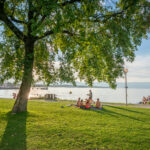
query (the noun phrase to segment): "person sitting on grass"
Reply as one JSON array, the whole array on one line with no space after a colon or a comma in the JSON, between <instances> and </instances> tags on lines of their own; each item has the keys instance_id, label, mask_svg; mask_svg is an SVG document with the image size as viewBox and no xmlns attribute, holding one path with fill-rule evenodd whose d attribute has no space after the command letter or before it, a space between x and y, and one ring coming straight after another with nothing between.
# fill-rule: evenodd
<instances>
[{"instance_id":1,"label":"person sitting on grass","mask_svg":"<svg viewBox=\"0 0 150 150\"><path fill-rule=\"evenodd\" d=\"M150 96L148 96L147 99L147 101L150 101Z\"/></svg>"},{"instance_id":2,"label":"person sitting on grass","mask_svg":"<svg viewBox=\"0 0 150 150\"><path fill-rule=\"evenodd\" d=\"M81 99L80 104L80 106L84 106L83 99Z\"/></svg>"},{"instance_id":3,"label":"person sitting on grass","mask_svg":"<svg viewBox=\"0 0 150 150\"><path fill-rule=\"evenodd\" d=\"M85 104L84 106L83 101L82 99L80 102L80 108L85 108Z\"/></svg>"},{"instance_id":4,"label":"person sitting on grass","mask_svg":"<svg viewBox=\"0 0 150 150\"><path fill-rule=\"evenodd\" d=\"M85 105L83 104L83 100L81 100L80 104L80 108L85 109L90 109L91 107L89 100L86 100Z\"/></svg>"},{"instance_id":5,"label":"person sitting on grass","mask_svg":"<svg viewBox=\"0 0 150 150\"><path fill-rule=\"evenodd\" d=\"M102 109L101 103L98 97L96 103L96 108L98 109Z\"/></svg>"},{"instance_id":6,"label":"person sitting on grass","mask_svg":"<svg viewBox=\"0 0 150 150\"><path fill-rule=\"evenodd\" d=\"M143 104L146 104L147 102L146 96L145 98L144 95L142 100Z\"/></svg>"},{"instance_id":7,"label":"person sitting on grass","mask_svg":"<svg viewBox=\"0 0 150 150\"><path fill-rule=\"evenodd\" d=\"M80 102L81 104L80 98L78 98L77 105L77 107L80 107Z\"/></svg>"},{"instance_id":8,"label":"person sitting on grass","mask_svg":"<svg viewBox=\"0 0 150 150\"><path fill-rule=\"evenodd\" d=\"M85 108L88 109L92 108L91 107L90 101L88 99L85 105Z\"/></svg>"},{"instance_id":9,"label":"person sitting on grass","mask_svg":"<svg viewBox=\"0 0 150 150\"><path fill-rule=\"evenodd\" d=\"M92 101L94 100L90 99L89 100L90 105L94 102Z\"/></svg>"},{"instance_id":10,"label":"person sitting on grass","mask_svg":"<svg viewBox=\"0 0 150 150\"><path fill-rule=\"evenodd\" d=\"M86 97L85 101L85 105L86 104L88 99Z\"/></svg>"}]
</instances>

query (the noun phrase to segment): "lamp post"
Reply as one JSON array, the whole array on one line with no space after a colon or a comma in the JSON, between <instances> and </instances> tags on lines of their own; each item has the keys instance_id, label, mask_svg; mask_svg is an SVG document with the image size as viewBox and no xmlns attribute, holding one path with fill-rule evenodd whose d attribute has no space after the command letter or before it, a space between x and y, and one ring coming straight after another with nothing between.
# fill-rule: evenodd
<instances>
[{"instance_id":1,"label":"lamp post","mask_svg":"<svg viewBox=\"0 0 150 150\"><path fill-rule=\"evenodd\" d=\"M126 99L126 107L127 105L127 87L128 89L127 84L127 77L128 69L126 68L124 68L125 80L125 93L126 97L125 95Z\"/></svg>"}]
</instances>

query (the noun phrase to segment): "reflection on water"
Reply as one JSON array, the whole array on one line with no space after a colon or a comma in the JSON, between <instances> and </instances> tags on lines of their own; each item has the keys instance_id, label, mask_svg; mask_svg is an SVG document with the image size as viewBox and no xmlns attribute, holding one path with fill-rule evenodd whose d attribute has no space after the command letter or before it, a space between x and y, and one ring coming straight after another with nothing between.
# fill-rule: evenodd
<instances>
[{"instance_id":1,"label":"reflection on water","mask_svg":"<svg viewBox=\"0 0 150 150\"><path fill-rule=\"evenodd\" d=\"M48 90L32 90L31 95L38 95L43 96L46 94L56 94L57 98L64 99L73 100L77 100L79 96L80 97L83 99L87 98L88 97L87 95L90 89L92 90L93 94L93 98L95 101L98 97L99 98L104 102L112 102L125 103L125 89L123 88L118 88L115 90L113 90L109 88L75 88L67 87L69 88L63 87L49 87ZM128 102L131 103L137 103L141 100L143 96L147 96L150 95L150 89L129 88L128 91ZM10 98L14 97L11 95L15 92L18 92L18 90L14 89L16 90L0 90L0 98Z\"/></svg>"}]
</instances>

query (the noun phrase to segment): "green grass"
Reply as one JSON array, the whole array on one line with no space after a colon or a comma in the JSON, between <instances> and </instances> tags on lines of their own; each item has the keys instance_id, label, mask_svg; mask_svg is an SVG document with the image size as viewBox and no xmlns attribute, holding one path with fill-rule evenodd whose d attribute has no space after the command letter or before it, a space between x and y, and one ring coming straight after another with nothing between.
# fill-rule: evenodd
<instances>
[{"instance_id":1,"label":"green grass","mask_svg":"<svg viewBox=\"0 0 150 150\"><path fill-rule=\"evenodd\" d=\"M12 115L10 112L14 102L13 100L0 100L0 150L150 150L150 109L125 107L108 106L104 106L102 110L84 110L77 108L73 107L66 107L67 103L53 102L49 102L29 101L28 108L28 113L23 113ZM64 105L64 108L60 107Z\"/></svg>"}]
</instances>

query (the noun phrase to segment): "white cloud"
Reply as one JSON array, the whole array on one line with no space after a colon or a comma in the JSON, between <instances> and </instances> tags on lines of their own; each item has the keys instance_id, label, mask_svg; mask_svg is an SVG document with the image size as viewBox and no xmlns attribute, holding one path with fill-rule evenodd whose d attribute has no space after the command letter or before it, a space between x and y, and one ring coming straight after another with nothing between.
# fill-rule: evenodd
<instances>
[{"instance_id":1,"label":"white cloud","mask_svg":"<svg viewBox=\"0 0 150 150\"><path fill-rule=\"evenodd\" d=\"M150 55L146 55L148 56L138 56L136 57L134 62L132 63L126 63L126 67L128 68L128 72L127 76L128 78L128 82L150 82ZM116 81L120 82L124 82L124 81L123 77L122 79L119 79Z\"/></svg>"},{"instance_id":2,"label":"white cloud","mask_svg":"<svg viewBox=\"0 0 150 150\"><path fill-rule=\"evenodd\" d=\"M138 55L135 59L134 62L130 63L128 62L127 61L126 66L128 69L127 78L128 82L150 82L150 55L144 55L146 56L141 55L143 56ZM58 62L59 61L55 62L55 67L58 68L60 67L60 63ZM120 78L116 80L118 81L116 82L124 82L124 78ZM77 73L75 76L77 77ZM76 81L80 81L79 79Z\"/></svg>"}]
</instances>

